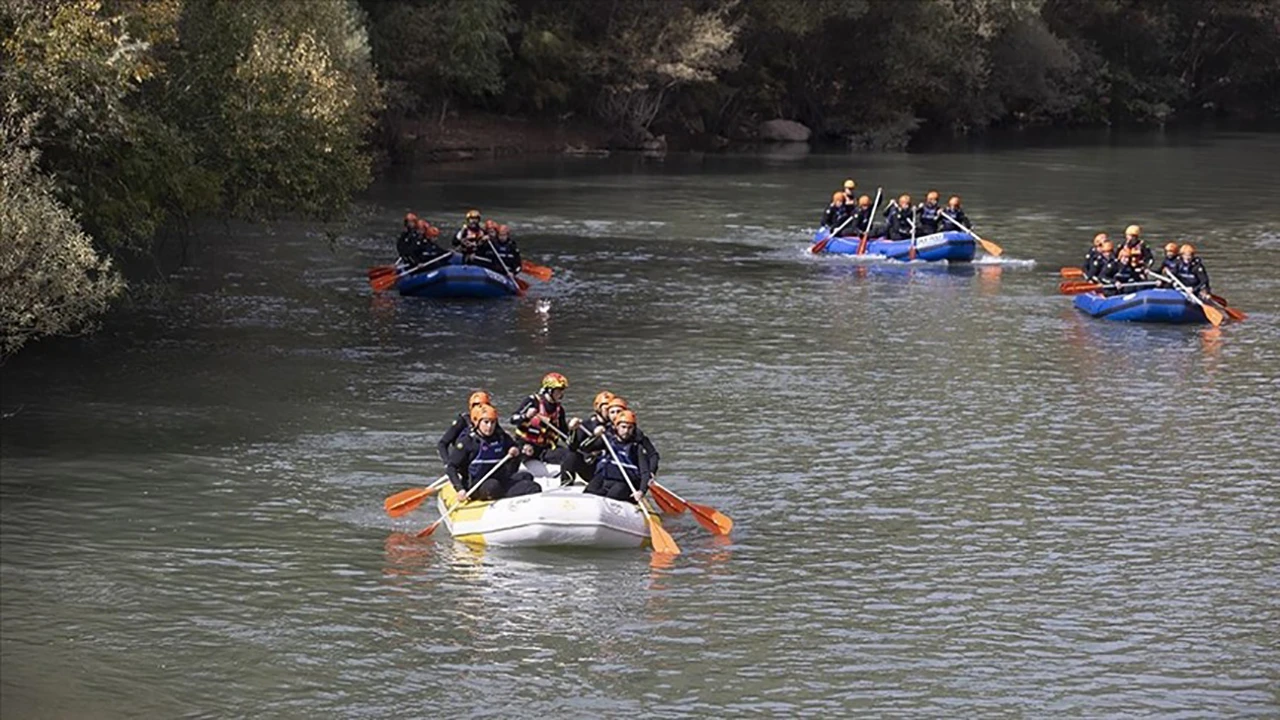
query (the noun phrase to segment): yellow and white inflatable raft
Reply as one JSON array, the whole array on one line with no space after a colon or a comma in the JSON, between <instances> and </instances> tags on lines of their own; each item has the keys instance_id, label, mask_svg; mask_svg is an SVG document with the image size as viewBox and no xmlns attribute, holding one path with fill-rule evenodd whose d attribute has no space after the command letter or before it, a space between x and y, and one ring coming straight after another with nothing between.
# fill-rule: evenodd
<instances>
[{"instance_id":1,"label":"yellow and white inflatable raft","mask_svg":"<svg viewBox=\"0 0 1280 720\"><path fill-rule=\"evenodd\" d=\"M523 467L533 474L544 490L540 493L491 501L467 502L444 519L454 539L474 545L510 546L570 546L612 548L640 547L649 541L648 527L643 513L633 504L584 494L582 485L560 487L557 467L530 460ZM443 516L458 497L451 484L446 483L437 496L439 511Z\"/></svg>"}]
</instances>

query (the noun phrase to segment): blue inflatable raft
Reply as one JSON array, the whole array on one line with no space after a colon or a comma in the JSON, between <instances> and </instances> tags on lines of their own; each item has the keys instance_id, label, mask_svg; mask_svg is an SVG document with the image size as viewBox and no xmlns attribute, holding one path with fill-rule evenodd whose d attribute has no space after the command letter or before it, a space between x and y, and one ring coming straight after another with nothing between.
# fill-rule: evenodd
<instances>
[{"instance_id":1,"label":"blue inflatable raft","mask_svg":"<svg viewBox=\"0 0 1280 720\"><path fill-rule=\"evenodd\" d=\"M1095 292L1077 295L1074 300L1074 307L1094 317L1120 321L1163 323L1206 323L1207 319L1201 307L1191 302L1178 290L1153 288L1120 295L1106 296Z\"/></svg>"},{"instance_id":2,"label":"blue inflatable raft","mask_svg":"<svg viewBox=\"0 0 1280 720\"><path fill-rule=\"evenodd\" d=\"M450 264L416 273L400 279L397 283L397 289L402 296L441 298L488 298L512 296L518 293L518 286L506 276L475 265Z\"/></svg>"},{"instance_id":3,"label":"blue inflatable raft","mask_svg":"<svg viewBox=\"0 0 1280 720\"><path fill-rule=\"evenodd\" d=\"M976 241L973 235L965 232L952 231L927 235L916 238L916 259L926 261L940 261L971 262L976 252ZM868 240L866 254L907 261L913 240L891 240L880 238ZM859 237L837 237L827 243L823 252L834 254L857 255ZM822 227L816 232L813 240L815 244L829 234L829 228Z\"/></svg>"}]
</instances>

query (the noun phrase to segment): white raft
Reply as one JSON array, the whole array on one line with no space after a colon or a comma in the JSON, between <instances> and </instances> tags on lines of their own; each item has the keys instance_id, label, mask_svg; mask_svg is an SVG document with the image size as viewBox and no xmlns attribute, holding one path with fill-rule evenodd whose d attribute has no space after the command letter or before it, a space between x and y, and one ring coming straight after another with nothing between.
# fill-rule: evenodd
<instances>
[{"instance_id":1,"label":"white raft","mask_svg":"<svg viewBox=\"0 0 1280 720\"><path fill-rule=\"evenodd\" d=\"M524 466L543 488L544 492L493 501L468 502L449 515L445 513L458 497L451 484L446 483L438 495L438 507L454 539L473 545L508 546L567 546L613 548L641 547L650 540L646 518L636 505L583 493L583 485L561 487L557 467L529 460Z\"/></svg>"}]
</instances>

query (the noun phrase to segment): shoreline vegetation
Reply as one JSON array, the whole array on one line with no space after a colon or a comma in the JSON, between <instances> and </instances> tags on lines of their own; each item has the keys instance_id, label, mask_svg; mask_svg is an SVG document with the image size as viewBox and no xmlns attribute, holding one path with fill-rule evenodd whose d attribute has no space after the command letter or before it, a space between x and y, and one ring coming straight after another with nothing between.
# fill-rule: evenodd
<instances>
[{"instance_id":1,"label":"shoreline vegetation","mask_svg":"<svg viewBox=\"0 0 1280 720\"><path fill-rule=\"evenodd\" d=\"M611 150L712 149L759 142L810 142L859 150L899 150L921 136L962 137L1011 128L1184 125L1205 122L1256 122L1280 116L1280 5L1271 0L1160 3L1138 0L574 0L0 0L0 359L39 337L87 332L130 289L121 268L143 267L167 238L182 238L194 220L209 217L261 221L285 215L336 221L380 170L399 164L535 153L602 154Z\"/></svg>"}]
</instances>

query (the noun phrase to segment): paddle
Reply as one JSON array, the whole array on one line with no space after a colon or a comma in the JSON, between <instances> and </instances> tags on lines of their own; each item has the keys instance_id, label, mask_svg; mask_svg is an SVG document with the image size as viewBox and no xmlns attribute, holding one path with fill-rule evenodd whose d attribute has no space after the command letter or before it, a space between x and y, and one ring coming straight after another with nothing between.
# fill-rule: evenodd
<instances>
[{"instance_id":1,"label":"paddle","mask_svg":"<svg viewBox=\"0 0 1280 720\"><path fill-rule=\"evenodd\" d=\"M650 482L650 496L662 511L666 514L674 516L681 514L686 511L686 507L680 504L672 497L658 490L655 486L653 481Z\"/></svg>"},{"instance_id":2,"label":"paddle","mask_svg":"<svg viewBox=\"0 0 1280 720\"><path fill-rule=\"evenodd\" d=\"M882 187L878 187L876 196L869 215L867 225L861 235L856 255L861 255L865 254L871 229L874 223L874 218L878 205L882 195Z\"/></svg>"},{"instance_id":3,"label":"paddle","mask_svg":"<svg viewBox=\"0 0 1280 720\"><path fill-rule=\"evenodd\" d=\"M680 549L668 532L658 522L640 498L636 501L638 506L644 514L650 530L652 546L655 553L677 555L681 553ZM634 496L640 494L607 437L602 435L601 438L612 458L622 474Z\"/></svg>"},{"instance_id":4,"label":"paddle","mask_svg":"<svg viewBox=\"0 0 1280 720\"><path fill-rule=\"evenodd\" d=\"M444 519L449 516L463 504L466 502L471 492L480 487L500 468L509 460L513 457L509 454L503 457L481 480L468 489L459 494L452 505L446 511L441 517L422 530L417 533L416 537L421 538L430 536Z\"/></svg>"},{"instance_id":5,"label":"paddle","mask_svg":"<svg viewBox=\"0 0 1280 720\"><path fill-rule=\"evenodd\" d=\"M398 280L408 275L413 274L427 267L451 256L452 252L446 252L430 260L408 269L401 272L387 273L374 277L370 279L370 284L374 291L381 292L395 286Z\"/></svg>"},{"instance_id":6,"label":"paddle","mask_svg":"<svg viewBox=\"0 0 1280 720\"><path fill-rule=\"evenodd\" d=\"M528 260L523 260L521 264L521 269L532 277L544 282L550 281L553 271L550 267L534 263Z\"/></svg>"},{"instance_id":7,"label":"paddle","mask_svg":"<svg viewBox=\"0 0 1280 720\"><path fill-rule=\"evenodd\" d=\"M370 268L367 272L368 277L371 281L375 277L385 274L398 272L398 267L395 265L382 265Z\"/></svg>"},{"instance_id":8,"label":"paddle","mask_svg":"<svg viewBox=\"0 0 1280 720\"><path fill-rule=\"evenodd\" d=\"M1064 267L1060 269L1060 276L1064 278L1084 278L1085 274L1081 268L1075 267Z\"/></svg>"},{"instance_id":9,"label":"paddle","mask_svg":"<svg viewBox=\"0 0 1280 720\"><path fill-rule=\"evenodd\" d=\"M911 222L912 235L908 253L908 261L914 261L916 257L917 224L918 212L918 208L913 208Z\"/></svg>"},{"instance_id":10,"label":"paddle","mask_svg":"<svg viewBox=\"0 0 1280 720\"><path fill-rule=\"evenodd\" d=\"M1217 308L1207 304L1198 297L1184 284L1174 275L1166 274L1162 272L1157 275L1159 277L1174 285L1183 295L1197 305L1201 307L1206 317L1214 327L1220 326L1224 318L1223 313Z\"/></svg>"},{"instance_id":11,"label":"paddle","mask_svg":"<svg viewBox=\"0 0 1280 720\"><path fill-rule=\"evenodd\" d=\"M513 275L506 265L497 251L491 239L486 234L486 241L492 252L495 258L509 279L517 286L519 294L523 294L529 289L529 284Z\"/></svg>"},{"instance_id":12,"label":"paddle","mask_svg":"<svg viewBox=\"0 0 1280 720\"><path fill-rule=\"evenodd\" d=\"M664 500L678 508L677 513L687 509L691 511L696 521L710 532L719 535L728 535L734 525L732 519L711 507L690 502L659 484L656 479L650 482L651 492L660 505Z\"/></svg>"},{"instance_id":13,"label":"paddle","mask_svg":"<svg viewBox=\"0 0 1280 720\"><path fill-rule=\"evenodd\" d=\"M1071 295L1084 293L1107 288L1116 288L1116 284L1070 281L1066 281L1060 284L1059 289L1060 293ZM1154 281L1137 281L1139 282L1126 283L1119 285L1119 289L1154 286L1158 283Z\"/></svg>"},{"instance_id":14,"label":"paddle","mask_svg":"<svg viewBox=\"0 0 1280 720\"><path fill-rule=\"evenodd\" d=\"M1211 301L1224 312L1228 317L1237 322L1245 320L1248 316L1245 312L1229 307L1224 299L1216 295L1210 294Z\"/></svg>"},{"instance_id":15,"label":"paddle","mask_svg":"<svg viewBox=\"0 0 1280 720\"><path fill-rule=\"evenodd\" d=\"M979 237L976 233L959 222L945 211L940 211L941 215L949 220L956 226L974 236L985 252L994 256L998 257L1003 254L1003 250L1000 246L993 242Z\"/></svg>"},{"instance_id":16,"label":"paddle","mask_svg":"<svg viewBox=\"0 0 1280 720\"><path fill-rule=\"evenodd\" d=\"M384 509L389 516L394 518L403 516L415 510L429 497L439 490L448 479L447 473L426 488L413 488L399 492L386 498L384 502Z\"/></svg>"},{"instance_id":17,"label":"paddle","mask_svg":"<svg viewBox=\"0 0 1280 720\"><path fill-rule=\"evenodd\" d=\"M817 254L823 252L831 240L846 226L857 216L852 214L847 219L836 228L827 236L823 238L809 248L810 254Z\"/></svg>"}]
</instances>

